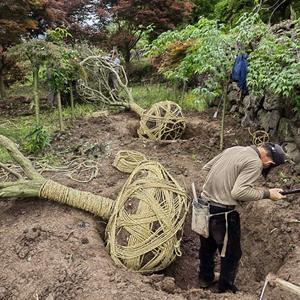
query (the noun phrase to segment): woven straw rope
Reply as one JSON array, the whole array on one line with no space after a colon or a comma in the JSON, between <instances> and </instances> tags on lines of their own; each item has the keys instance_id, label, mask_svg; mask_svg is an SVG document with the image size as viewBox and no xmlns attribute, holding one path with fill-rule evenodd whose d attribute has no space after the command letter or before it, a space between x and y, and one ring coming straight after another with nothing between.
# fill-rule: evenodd
<instances>
[{"instance_id":1,"label":"woven straw rope","mask_svg":"<svg viewBox=\"0 0 300 300\"><path fill-rule=\"evenodd\" d=\"M139 152L130 150L120 150L116 155L113 165L115 167L122 172L127 173L132 173L132 172L142 161L147 160L145 156Z\"/></svg>"},{"instance_id":2,"label":"woven straw rope","mask_svg":"<svg viewBox=\"0 0 300 300\"><path fill-rule=\"evenodd\" d=\"M187 196L185 191L159 163L154 161L143 161L132 173L128 179L118 197L113 214L109 221L106 232L107 234L108 247L113 260L117 263L138 271L145 273L162 270L172 262L176 256L181 255L180 248L180 244L181 236L177 236L183 225L187 210ZM135 213L128 212L125 207L130 205L133 198L139 204ZM123 232L127 232L127 239L124 245L124 241L118 241L118 235Z\"/></svg>"},{"instance_id":3,"label":"woven straw rope","mask_svg":"<svg viewBox=\"0 0 300 300\"><path fill-rule=\"evenodd\" d=\"M114 201L108 198L107 198L87 192L76 190L65 186L51 180L46 180L41 187L39 193L40 197L58 202L90 212L106 220L108 220L111 215L114 205Z\"/></svg>"},{"instance_id":4,"label":"woven straw rope","mask_svg":"<svg viewBox=\"0 0 300 300\"><path fill-rule=\"evenodd\" d=\"M175 103L171 101L163 101L161 102L155 103L152 107L141 116L140 124L140 128L138 130L138 135L141 137L145 137L152 140L174 140L180 138L184 131L186 126L186 122L184 116L183 118L181 107Z\"/></svg>"},{"instance_id":5,"label":"woven straw rope","mask_svg":"<svg viewBox=\"0 0 300 300\"><path fill-rule=\"evenodd\" d=\"M59 202L88 211L104 219L109 220L106 230L107 246L113 260L118 264L143 273L149 273L164 269L174 260L176 256L181 255L180 249L181 231L188 208L186 192L166 170L158 162L145 160L144 155L134 151L122 151L117 154L114 166L120 170L133 171L123 187L116 201L103 197L69 188L51 180L46 180L40 190L40 197ZM127 208L134 207L134 212ZM122 240L122 232L126 234Z\"/></svg>"},{"instance_id":6,"label":"woven straw rope","mask_svg":"<svg viewBox=\"0 0 300 300\"><path fill-rule=\"evenodd\" d=\"M270 138L269 139L269 135L266 131L260 130L258 130L253 133L252 134L249 127L248 130L248 131L252 138L252 143L257 146L260 146L265 143L269 142Z\"/></svg>"}]
</instances>

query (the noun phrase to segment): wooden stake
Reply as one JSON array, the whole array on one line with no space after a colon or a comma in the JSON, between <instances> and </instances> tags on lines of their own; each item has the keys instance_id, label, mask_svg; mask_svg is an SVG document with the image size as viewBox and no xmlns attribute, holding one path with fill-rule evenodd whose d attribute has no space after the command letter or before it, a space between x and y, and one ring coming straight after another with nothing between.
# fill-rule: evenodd
<instances>
[{"instance_id":1,"label":"wooden stake","mask_svg":"<svg viewBox=\"0 0 300 300\"><path fill-rule=\"evenodd\" d=\"M264 286L262 290L262 292L260 296L260 300L263 300L263 298L267 284L268 282L269 284L278 286L284 290L297 296L298 296L297 299L300 299L300 286L293 284L285 280L281 279L275 275L271 273L269 273L266 278L265 281Z\"/></svg>"},{"instance_id":2,"label":"wooden stake","mask_svg":"<svg viewBox=\"0 0 300 300\"><path fill-rule=\"evenodd\" d=\"M274 284L280 287L284 290L294 294L295 295L297 295L300 300L300 286L293 284L285 280L279 278L275 275L270 273L268 276L269 276L269 282Z\"/></svg>"}]
</instances>

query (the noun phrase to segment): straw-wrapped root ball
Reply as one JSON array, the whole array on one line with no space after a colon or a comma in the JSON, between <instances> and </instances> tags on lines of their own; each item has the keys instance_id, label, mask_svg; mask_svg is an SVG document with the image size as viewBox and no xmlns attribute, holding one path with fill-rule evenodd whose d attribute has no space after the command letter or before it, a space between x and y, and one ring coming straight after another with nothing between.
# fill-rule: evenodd
<instances>
[{"instance_id":1,"label":"straw-wrapped root ball","mask_svg":"<svg viewBox=\"0 0 300 300\"><path fill-rule=\"evenodd\" d=\"M163 101L155 104L146 112L141 116L140 127L138 130L139 137L144 137L153 140L174 140L180 138L184 132L186 126L186 122L183 116L181 107L177 104L171 101Z\"/></svg>"},{"instance_id":2,"label":"straw-wrapped root ball","mask_svg":"<svg viewBox=\"0 0 300 300\"><path fill-rule=\"evenodd\" d=\"M108 249L113 260L118 264L143 273L149 273L161 270L168 266L180 253L180 244L183 226L188 207L187 193L158 162L148 161L143 154L124 150L119 152L114 163L115 167L123 171L132 172L115 201L111 199L84 191L76 190L45 178L36 171L29 160L23 156L14 143L7 138L0 135L0 145L7 149L15 161L20 165L26 176L21 180L9 182L4 182L0 188L0 198L15 198L38 197L58 202L90 212L108 221L106 232Z\"/></svg>"},{"instance_id":3,"label":"straw-wrapped root ball","mask_svg":"<svg viewBox=\"0 0 300 300\"><path fill-rule=\"evenodd\" d=\"M131 174L120 193L116 202L113 213L109 220L106 231L107 239L107 246L111 256L115 263L143 273L149 273L161 270L168 266L176 257L180 255L180 243L182 232L182 228L188 208L186 192L159 163L152 161L143 161L138 166Z\"/></svg>"}]
</instances>

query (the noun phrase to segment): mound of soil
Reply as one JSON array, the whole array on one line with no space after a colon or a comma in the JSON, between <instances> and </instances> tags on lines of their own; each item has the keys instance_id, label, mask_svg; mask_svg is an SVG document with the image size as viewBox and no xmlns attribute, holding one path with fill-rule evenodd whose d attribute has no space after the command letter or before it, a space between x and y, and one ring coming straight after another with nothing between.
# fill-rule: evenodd
<instances>
[{"instance_id":1,"label":"mound of soil","mask_svg":"<svg viewBox=\"0 0 300 300\"><path fill-rule=\"evenodd\" d=\"M268 200L249 203L240 208L242 223L242 242L243 254L237 280L237 284L241 291L236 294L216 294L216 287L206 290L199 289L198 280L198 266L199 236L190 230L191 212L189 212L184 229L182 244L182 255L162 273L146 276L115 266L105 248L105 222L85 212L55 203L39 199L13 199L0 201L0 257L2 269L0 276L0 299L134 299L258 299L266 275L270 272L276 273L282 278L296 284L300 284L299 251L300 247L299 224L300 215L299 211L300 197L293 196L284 201L273 202ZM80 119L68 132L54 135L50 150L64 165L78 157L97 160L100 164L97 175L93 180L87 183L72 180L66 173L45 171L43 175L68 186L98 194L115 199L128 176L113 168L112 163L116 153L120 150L135 150L141 152L151 159L159 161L190 192L191 181L195 183L199 191L204 180L201 170L202 166L219 152L219 120L212 118L213 112L187 114L187 130L180 141L152 141L138 139L136 132L139 122L133 114L128 112L94 118ZM225 131L225 147L236 145L251 145L251 139L248 130L239 126L235 117L229 116L227 120ZM272 173L267 182L260 183L269 186L282 186L280 174L293 176L291 166L286 165ZM268 287L265 299L292 299L293 295ZM89 178L89 174L79 174L81 180Z\"/></svg>"}]
</instances>

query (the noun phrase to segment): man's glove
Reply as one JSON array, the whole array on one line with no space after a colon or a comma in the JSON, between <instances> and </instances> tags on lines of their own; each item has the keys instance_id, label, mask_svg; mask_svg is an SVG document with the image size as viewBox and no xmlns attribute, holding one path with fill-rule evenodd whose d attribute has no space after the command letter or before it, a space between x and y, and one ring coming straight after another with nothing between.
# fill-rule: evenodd
<instances>
[{"instance_id":1,"label":"man's glove","mask_svg":"<svg viewBox=\"0 0 300 300\"><path fill-rule=\"evenodd\" d=\"M286 198L286 196L281 194L281 191L282 193L283 189L278 188L274 188L269 190L270 194L270 199L274 201L280 200Z\"/></svg>"}]
</instances>

